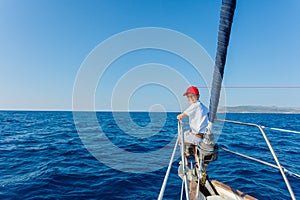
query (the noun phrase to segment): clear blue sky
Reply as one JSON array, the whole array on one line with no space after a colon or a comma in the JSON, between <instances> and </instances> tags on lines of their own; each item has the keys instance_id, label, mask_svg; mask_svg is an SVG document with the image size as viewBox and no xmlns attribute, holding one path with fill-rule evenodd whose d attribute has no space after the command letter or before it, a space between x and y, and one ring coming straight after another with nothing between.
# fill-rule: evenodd
<instances>
[{"instance_id":1,"label":"clear blue sky","mask_svg":"<svg viewBox=\"0 0 300 200\"><path fill-rule=\"evenodd\" d=\"M70 110L72 106L72 100L73 84L80 65L91 50L101 42L112 35L129 29L143 27L162 27L172 29L183 33L193 38L205 48L212 58L215 58L220 7L222 1L195 1L137 0L133 1L115 0L90 1L56 0L51 1L41 0L0 0L0 109L15 109ZM300 1L296 0L248 0L238 0L231 38L224 80L224 86L300 86L300 69L299 65L300 51L300 14ZM300 107L300 88L238 89L227 89L227 105L267 105ZM138 109L143 109L143 101L147 104L161 103L160 88L149 87L149 92L138 91L134 96L143 96L144 100L137 97L136 101L130 102L135 110L134 104L139 105ZM98 100L99 109L105 109L107 105ZM147 59L146 55L145 62L160 62L160 60ZM162 59L172 58L164 55ZM138 61L143 61L140 56Z\"/></svg>"}]
</instances>

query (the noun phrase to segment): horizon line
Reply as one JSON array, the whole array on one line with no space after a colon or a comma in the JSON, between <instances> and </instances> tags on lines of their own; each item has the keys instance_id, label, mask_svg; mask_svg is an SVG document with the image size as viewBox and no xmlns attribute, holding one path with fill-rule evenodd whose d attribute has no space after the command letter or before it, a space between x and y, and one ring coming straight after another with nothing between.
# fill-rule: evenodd
<instances>
[{"instance_id":1,"label":"horizon line","mask_svg":"<svg viewBox=\"0 0 300 200\"><path fill-rule=\"evenodd\" d=\"M6 108L0 108L0 111L59 111L84 112L95 112L93 111L100 112L140 112L150 112L147 110L82 110L64 109L49 109L45 108L35 109L36 108L31 109L21 108L22 109ZM242 107L240 106L249 107L257 107L274 108L289 109L293 108L294 109L300 109L300 106L285 106L267 105L226 105L228 106L219 107L218 109L230 108L235 107ZM171 110L169 111L166 112L180 112L182 111L178 111ZM154 112L162 112L160 111L151 111Z\"/></svg>"},{"instance_id":2,"label":"horizon line","mask_svg":"<svg viewBox=\"0 0 300 200\"><path fill-rule=\"evenodd\" d=\"M107 111L109 110L103 111L105 110L101 111L80 111L62 110L1 110L0 108L0 112L93 112L98 113L111 112L118 112L123 113L121 112L141 113L181 113L181 111L169 111L165 112L151 111L152 112L146 111ZM289 112L285 111L279 112L274 111L268 112L260 112L242 111L238 112L238 111L233 112L223 111L219 111L221 112L217 112L217 114L231 114L229 113L236 114L300 114L300 112Z\"/></svg>"},{"instance_id":3,"label":"horizon line","mask_svg":"<svg viewBox=\"0 0 300 200\"><path fill-rule=\"evenodd\" d=\"M283 113L300 114L300 107L289 107L271 106L251 105L240 105L238 106L234 106L220 107L218 113L271 113ZM147 110L77 110L63 109L65 110L59 109L0 109L0 112L6 111L9 112L14 112L12 111L19 112L146 112L150 113L151 112ZM259 112L255 112L244 110L246 111L237 111L231 112L227 110L227 108L242 107L240 106L249 107L261 107L270 108L289 109L295 109L297 110L285 111L275 111L265 112L267 111ZM172 110L174 111L151 111L153 113L180 113L183 111L176 111Z\"/></svg>"}]
</instances>

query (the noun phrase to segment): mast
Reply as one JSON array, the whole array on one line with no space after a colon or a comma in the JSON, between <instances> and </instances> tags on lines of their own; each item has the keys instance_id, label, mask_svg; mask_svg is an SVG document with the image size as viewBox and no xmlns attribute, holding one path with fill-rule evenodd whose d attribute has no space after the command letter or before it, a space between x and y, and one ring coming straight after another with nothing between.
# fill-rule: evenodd
<instances>
[{"instance_id":1,"label":"mast","mask_svg":"<svg viewBox=\"0 0 300 200\"><path fill-rule=\"evenodd\" d=\"M217 51L215 61L211 93L209 109L210 111L209 115L209 119L208 130L203 140L200 144L200 149L204 151L203 153L207 152L209 154L213 151L214 147L214 139L212 131L214 121L216 117L217 110L219 101L224 70L226 61L227 49L229 42L233 18L236 5L236 0L222 0L222 5L220 13L220 20L219 25Z\"/></svg>"}]
</instances>

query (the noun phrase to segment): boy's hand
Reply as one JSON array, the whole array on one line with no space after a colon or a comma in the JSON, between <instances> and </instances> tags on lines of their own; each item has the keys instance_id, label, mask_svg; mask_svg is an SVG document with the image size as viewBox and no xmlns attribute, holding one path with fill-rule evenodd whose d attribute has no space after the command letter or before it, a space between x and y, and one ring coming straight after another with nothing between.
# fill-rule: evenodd
<instances>
[{"instance_id":1,"label":"boy's hand","mask_svg":"<svg viewBox=\"0 0 300 200\"><path fill-rule=\"evenodd\" d=\"M177 119L180 120L181 120L187 115L184 113L180 113L182 114L177 115Z\"/></svg>"}]
</instances>

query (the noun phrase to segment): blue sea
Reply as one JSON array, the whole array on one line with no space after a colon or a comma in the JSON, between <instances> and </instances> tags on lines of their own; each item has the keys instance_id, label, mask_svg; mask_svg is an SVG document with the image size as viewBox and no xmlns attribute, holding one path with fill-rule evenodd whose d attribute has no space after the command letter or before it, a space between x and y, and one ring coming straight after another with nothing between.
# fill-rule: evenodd
<instances>
[{"instance_id":1,"label":"blue sea","mask_svg":"<svg viewBox=\"0 0 300 200\"><path fill-rule=\"evenodd\" d=\"M119 169L117 155L106 153L106 161L111 159L111 166L102 162L95 158L87 149L77 131L77 126L85 127L88 132L100 131L88 123L88 117L85 124L76 124L73 119L73 112L25 111L0 111L0 199L157 199L167 167L167 163L162 162L160 156L153 158L153 162L158 166L163 163L164 167L153 171L149 168L136 173ZM290 199L288 191L279 171L264 165L242 158L220 150L218 160L210 163L208 169L209 177L227 184L259 199ZM159 118L161 114L137 112L130 113L131 120L140 127L151 125L147 130L153 130L156 134L142 138L125 133L115 122L113 112L97 112L96 116L102 128L102 134L106 134L107 138L115 145L128 152L137 153L153 152L160 149L173 140L177 133L177 126L176 113L166 113L166 121L162 127L156 127L151 121L151 117ZM218 135L218 143L232 150L274 163L271 155L260 132L253 127L230 124L225 124L222 129L222 133ZM266 131L270 141L283 166L293 172L300 174L300 135L289 133L273 131ZM270 127L282 128L300 131L300 114L244 114L230 113L226 115L226 119L255 123ZM171 173L165 193L165 199L180 199L181 180L177 175L178 159L173 162ZM300 200L300 179L291 175L287 175L296 196ZM144 160L136 158L127 161L139 166L143 167ZM105 152L111 149L100 141L96 144ZM139 132L134 127L130 127L132 132ZM126 126L127 122L119 122Z\"/></svg>"}]
</instances>

